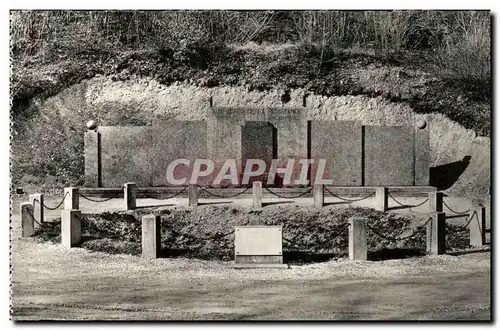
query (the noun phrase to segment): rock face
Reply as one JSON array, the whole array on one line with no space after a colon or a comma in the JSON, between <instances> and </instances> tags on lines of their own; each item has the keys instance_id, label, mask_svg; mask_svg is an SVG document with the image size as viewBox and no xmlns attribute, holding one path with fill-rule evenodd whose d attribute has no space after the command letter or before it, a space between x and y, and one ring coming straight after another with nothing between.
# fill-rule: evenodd
<instances>
[{"instance_id":1,"label":"rock face","mask_svg":"<svg viewBox=\"0 0 500 330\"><path fill-rule=\"evenodd\" d=\"M434 113L422 115L416 114L408 104L391 102L381 96L373 98L365 96L348 96L326 97L315 95L307 95L303 89L289 90L275 90L263 92L249 91L243 86L209 88L178 84L167 86L161 85L153 79L139 78L135 77L126 81L114 81L105 77L97 77L72 86L55 96L48 99L39 105L40 114L59 117L65 127L83 127L88 120L95 120L98 125L149 125L160 119L199 120L206 119L211 107L278 107L289 108L306 107L307 120L359 120L364 125L406 125L415 126L419 120L424 120L430 129L431 182L436 184L435 177L440 176L438 188L445 189L450 193L471 196L486 195L490 184L490 138L477 136L472 130L468 130L441 114Z\"/></svg>"}]
</instances>

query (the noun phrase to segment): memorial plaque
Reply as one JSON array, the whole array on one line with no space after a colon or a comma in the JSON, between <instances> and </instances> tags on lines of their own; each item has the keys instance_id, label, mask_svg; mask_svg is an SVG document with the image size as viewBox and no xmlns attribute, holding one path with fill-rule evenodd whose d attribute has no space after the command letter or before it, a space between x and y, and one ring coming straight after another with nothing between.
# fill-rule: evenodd
<instances>
[{"instance_id":1,"label":"memorial plaque","mask_svg":"<svg viewBox=\"0 0 500 330\"><path fill-rule=\"evenodd\" d=\"M282 254L282 226L240 226L235 228L235 263L283 263Z\"/></svg>"}]
</instances>

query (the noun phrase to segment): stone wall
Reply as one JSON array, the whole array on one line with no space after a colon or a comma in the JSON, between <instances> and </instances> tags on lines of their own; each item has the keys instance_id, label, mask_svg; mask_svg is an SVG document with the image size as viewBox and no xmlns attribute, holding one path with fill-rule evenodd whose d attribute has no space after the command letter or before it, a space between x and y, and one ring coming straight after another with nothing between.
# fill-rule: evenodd
<instances>
[{"instance_id":1,"label":"stone wall","mask_svg":"<svg viewBox=\"0 0 500 330\"><path fill-rule=\"evenodd\" d=\"M298 108L306 105L306 120L329 120L358 121L363 125L413 126L417 119L425 119L428 125L430 152L428 156L431 166L431 179L441 181L441 187L451 194L469 195L474 194L486 195L490 184L491 147L489 138L476 136L474 132L465 128L441 114L433 113L424 115L418 114L407 104L389 101L380 96L373 98L365 96L343 96L327 97L315 95L307 95L305 91L300 89L289 91L290 101L282 103L283 90L259 91L248 91L245 86L233 87L201 88L189 85L175 84L168 86L161 85L151 78L136 78L126 81L114 81L105 77L97 77L73 86L37 105L42 113L53 113L60 117L66 127L79 127L92 118L102 125L150 125L160 118L184 120L207 120L211 115L211 103L214 107L289 108ZM455 173L443 183L440 173Z\"/></svg>"}]
</instances>

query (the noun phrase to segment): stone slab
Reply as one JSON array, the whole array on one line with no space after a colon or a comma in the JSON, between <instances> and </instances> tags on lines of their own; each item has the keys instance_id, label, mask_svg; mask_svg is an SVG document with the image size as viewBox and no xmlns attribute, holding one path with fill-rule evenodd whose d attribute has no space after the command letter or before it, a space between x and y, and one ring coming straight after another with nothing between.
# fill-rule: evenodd
<instances>
[{"instance_id":1,"label":"stone slab","mask_svg":"<svg viewBox=\"0 0 500 330\"><path fill-rule=\"evenodd\" d=\"M282 256L282 226L235 226L235 256Z\"/></svg>"},{"instance_id":2,"label":"stone slab","mask_svg":"<svg viewBox=\"0 0 500 330\"><path fill-rule=\"evenodd\" d=\"M166 177L167 167L173 160L182 158L190 160L190 166L179 165L175 169L174 174L174 178L179 179L185 177L190 181L194 160L198 158L202 159L208 158L207 149L207 125L206 121L183 121L172 120L168 121L159 121L154 123L152 127L152 147L150 153L150 158L152 166L152 186L161 186L172 185L167 183ZM201 179L196 183L201 184L211 181L211 176Z\"/></svg>"},{"instance_id":3,"label":"stone slab","mask_svg":"<svg viewBox=\"0 0 500 330\"><path fill-rule=\"evenodd\" d=\"M334 186L362 186L362 126L360 121L311 121L310 127L311 145L311 158L315 159L315 165L322 158L326 159L326 169L324 178L332 179ZM315 177L316 170L312 170L312 177Z\"/></svg>"},{"instance_id":4,"label":"stone slab","mask_svg":"<svg viewBox=\"0 0 500 330\"><path fill-rule=\"evenodd\" d=\"M102 126L98 128L101 136L102 185L105 187L113 187L122 186L127 182L134 182L139 186L151 186L151 161L149 157L152 146L152 137L150 127L144 126Z\"/></svg>"},{"instance_id":5,"label":"stone slab","mask_svg":"<svg viewBox=\"0 0 500 330\"><path fill-rule=\"evenodd\" d=\"M364 126L364 181L365 185L386 186L414 186L415 169L414 164L414 128L405 126Z\"/></svg>"}]
</instances>

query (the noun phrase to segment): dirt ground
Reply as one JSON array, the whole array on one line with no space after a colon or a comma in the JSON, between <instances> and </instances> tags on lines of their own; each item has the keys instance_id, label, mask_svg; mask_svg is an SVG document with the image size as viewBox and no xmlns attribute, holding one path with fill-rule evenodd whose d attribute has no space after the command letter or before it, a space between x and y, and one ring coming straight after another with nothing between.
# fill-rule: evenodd
<instances>
[{"instance_id":1,"label":"dirt ground","mask_svg":"<svg viewBox=\"0 0 500 330\"><path fill-rule=\"evenodd\" d=\"M147 260L127 255L109 255L77 248L69 249L48 243L38 243L32 238L20 239L19 199L14 202L12 222L12 316L14 320L152 320L298 320L303 319L332 320L490 320L490 252L483 252L453 256L449 255L371 262L358 262L343 260L296 266L286 269L232 269L228 263L185 259L165 259ZM80 200L82 212L96 212L121 208L122 199L97 204L84 200ZM185 203L185 199L163 201L153 200L139 200L139 206ZM453 200L449 205L462 209L468 206L462 201ZM46 205L55 205L58 198L47 198ZM246 205L250 200L240 199L231 202ZM59 216L60 211L48 212L48 218ZM312 199L300 199L298 204L310 204ZM214 203L218 200L200 201Z\"/></svg>"}]
</instances>

